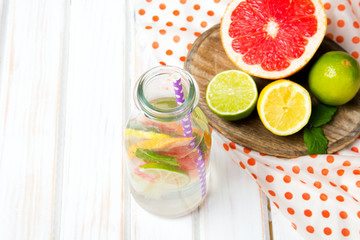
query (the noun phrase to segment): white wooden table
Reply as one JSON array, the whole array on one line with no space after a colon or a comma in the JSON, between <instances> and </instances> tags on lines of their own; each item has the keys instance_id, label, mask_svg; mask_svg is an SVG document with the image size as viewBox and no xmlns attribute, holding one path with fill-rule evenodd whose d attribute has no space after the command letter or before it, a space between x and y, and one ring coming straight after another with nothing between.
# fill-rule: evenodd
<instances>
[{"instance_id":1,"label":"white wooden table","mask_svg":"<svg viewBox=\"0 0 360 240\"><path fill-rule=\"evenodd\" d=\"M152 63L136 58L136 50L142 49L134 40L133 4L131 0L0 0L0 240L85 239L178 240L197 239L210 240L227 239L276 239L301 239L279 212L271 206L254 181L230 160L225 158L219 148L213 147L212 155L213 167L210 192L205 203L190 215L175 219L160 218L147 213L136 204L130 194L124 174L123 134L125 122L133 105L131 95L134 82Z\"/></svg>"}]
</instances>

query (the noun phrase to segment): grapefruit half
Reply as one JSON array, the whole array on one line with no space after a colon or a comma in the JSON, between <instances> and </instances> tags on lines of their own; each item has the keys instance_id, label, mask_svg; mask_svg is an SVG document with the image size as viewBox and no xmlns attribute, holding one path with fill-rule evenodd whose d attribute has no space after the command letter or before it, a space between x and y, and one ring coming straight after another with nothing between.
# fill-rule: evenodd
<instances>
[{"instance_id":1,"label":"grapefruit half","mask_svg":"<svg viewBox=\"0 0 360 240\"><path fill-rule=\"evenodd\" d=\"M284 78L295 73L305 66L315 53L324 38L326 30L327 19L324 7L319 0L233 0L228 6L223 16L221 24L221 40L226 53L234 64L238 66L241 70L251 75L268 79L275 79Z\"/></svg>"}]
</instances>

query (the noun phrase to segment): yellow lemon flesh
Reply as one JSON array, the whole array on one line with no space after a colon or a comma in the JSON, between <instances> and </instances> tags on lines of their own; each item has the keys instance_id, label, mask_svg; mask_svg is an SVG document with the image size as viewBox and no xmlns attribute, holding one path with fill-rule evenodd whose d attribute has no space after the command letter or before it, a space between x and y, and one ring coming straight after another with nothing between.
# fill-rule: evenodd
<instances>
[{"instance_id":1,"label":"yellow lemon flesh","mask_svg":"<svg viewBox=\"0 0 360 240\"><path fill-rule=\"evenodd\" d=\"M276 135L285 136L293 134L300 130L308 123L311 113L311 101L310 96L307 90L298 84L288 80L277 80L267 85L260 93L257 105L258 113L262 122L267 129Z\"/></svg>"}]
</instances>

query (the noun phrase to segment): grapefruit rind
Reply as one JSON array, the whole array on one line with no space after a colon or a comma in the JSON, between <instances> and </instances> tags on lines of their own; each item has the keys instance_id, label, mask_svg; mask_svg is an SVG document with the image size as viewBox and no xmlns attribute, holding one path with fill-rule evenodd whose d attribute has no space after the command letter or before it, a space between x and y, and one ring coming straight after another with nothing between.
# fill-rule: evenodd
<instances>
[{"instance_id":1,"label":"grapefruit rind","mask_svg":"<svg viewBox=\"0 0 360 240\"><path fill-rule=\"evenodd\" d=\"M226 53L231 61L241 70L251 75L267 79L278 79L285 78L297 72L303 68L310 60L313 56L319 47L322 41L325 36L327 24L327 19L325 10L323 4L318 0L311 0L315 6L315 12L314 14L317 18L317 30L315 34L311 37L307 38L308 42L305 48L305 51L300 58L292 59L289 67L284 70L280 71L268 71L263 69L260 64L255 65L251 65L247 64L242 60L243 54L234 51L232 47L232 42L234 38L229 37L229 29L232 21L231 18L232 13L237 7L240 3L248 0L233 0L228 6L223 16L221 23L220 32L222 44Z\"/></svg>"}]
</instances>

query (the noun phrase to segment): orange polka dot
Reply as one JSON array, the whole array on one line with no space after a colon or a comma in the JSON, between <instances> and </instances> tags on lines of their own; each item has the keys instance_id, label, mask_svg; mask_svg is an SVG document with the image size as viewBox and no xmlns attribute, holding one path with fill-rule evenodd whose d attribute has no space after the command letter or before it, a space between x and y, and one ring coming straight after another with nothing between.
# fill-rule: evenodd
<instances>
[{"instance_id":1,"label":"orange polka dot","mask_svg":"<svg viewBox=\"0 0 360 240\"><path fill-rule=\"evenodd\" d=\"M257 179L257 177L254 173L250 174L255 178L253 179Z\"/></svg>"},{"instance_id":2,"label":"orange polka dot","mask_svg":"<svg viewBox=\"0 0 360 240\"><path fill-rule=\"evenodd\" d=\"M297 230L297 227L295 223L291 223L292 227L296 230Z\"/></svg>"},{"instance_id":3,"label":"orange polka dot","mask_svg":"<svg viewBox=\"0 0 360 240\"><path fill-rule=\"evenodd\" d=\"M223 146L226 151L229 151L229 146L225 143L224 142Z\"/></svg>"},{"instance_id":4,"label":"orange polka dot","mask_svg":"<svg viewBox=\"0 0 360 240\"><path fill-rule=\"evenodd\" d=\"M330 18L327 18L327 25L330 25L331 23L332 22Z\"/></svg>"},{"instance_id":5,"label":"orange polka dot","mask_svg":"<svg viewBox=\"0 0 360 240\"><path fill-rule=\"evenodd\" d=\"M145 29L152 29L152 26L146 26Z\"/></svg>"},{"instance_id":6,"label":"orange polka dot","mask_svg":"<svg viewBox=\"0 0 360 240\"><path fill-rule=\"evenodd\" d=\"M350 235L350 231L346 228L343 228L341 232L343 236L347 237L348 236Z\"/></svg>"},{"instance_id":7,"label":"orange polka dot","mask_svg":"<svg viewBox=\"0 0 360 240\"><path fill-rule=\"evenodd\" d=\"M308 209L307 208L304 212L304 215L308 217L311 217L312 215L312 211Z\"/></svg>"},{"instance_id":8,"label":"orange polka dot","mask_svg":"<svg viewBox=\"0 0 360 240\"><path fill-rule=\"evenodd\" d=\"M248 161L247 161L250 166L254 166L256 163L255 159L251 158L249 158Z\"/></svg>"},{"instance_id":9,"label":"orange polka dot","mask_svg":"<svg viewBox=\"0 0 360 240\"><path fill-rule=\"evenodd\" d=\"M273 202L275 206L279 209L279 205L275 202Z\"/></svg>"},{"instance_id":10,"label":"orange polka dot","mask_svg":"<svg viewBox=\"0 0 360 240\"><path fill-rule=\"evenodd\" d=\"M155 22L159 20L159 17L155 15L155 16L152 17L152 20L155 21Z\"/></svg>"},{"instance_id":11,"label":"orange polka dot","mask_svg":"<svg viewBox=\"0 0 360 240\"><path fill-rule=\"evenodd\" d=\"M214 12L210 10L211 11L209 11L206 13L210 16L214 16Z\"/></svg>"},{"instance_id":12,"label":"orange polka dot","mask_svg":"<svg viewBox=\"0 0 360 240\"><path fill-rule=\"evenodd\" d=\"M144 9L141 9L138 11L139 15L144 15L146 13Z\"/></svg>"},{"instance_id":13,"label":"orange polka dot","mask_svg":"<svg viewBox=\"0 0 360 240\"><path fill-rule=\"evenodd\" d=\"M324 4L324 8L327 10L329 10L331 8L331 4L327 2L327 3Z\"/></svg>"},{"instance_id":14,"label":"orange polka dot","mask_svg":"<svg viewBox=\"0 0 360 240\"><path fill-rule=\"evenodd\" d=\"M280 166L276 166L276 168L282 171L284 171L284 169Z\"/></svg>"},{"instance_id":15,"label":"orange polka dot","mask_svg":"<svg viewBox=\"0 0 360 240\"><path fill-rule=\"evenodd\" d=\"M306 182L302 180L300 180L301 183L306 184Z\"/></svg>"},{"instance_id":16,"label":"orange polka dot","mask_svg":"<svg viewBox=\"0 0 360 240\"><path fill-rule=\"evenodd\" d=\"M323 229L325 235L331 235L332 234L332 230L328 227L325 227L324 230Z\"/></svg>"},{"instance_id":17,"label":"orange polka dot","mask_svg":"<svg viewBox=\"0 0 360 240\"><path fill-rule=\"evenodd\" d=\"M173 53L173 51L171 50L167 50L166 53L166 55L171 56Z\"/></svg>"},{"instance_id":18,"label":"orange polka dot","mask_svg":"<svg viewBox=\"0 0 360 240\"><path fill-rule=\"evenodd\" d=\"M199 10L200 9L200 5L198 4L196 4L193 6L194 10Z\"/></svg>"},{"instance_id":19,"label":"orange polka dot","mask_svg":"<svg viewBox=\"0 0 360 240\"><path fill-rule=\"evenodd\" d=\"M183 31L187 31L187 28L183 27L181 27L180 30Z\"/></svg>"},{"instance_id":20,"label":"orange polka dot","mask_svg":"<svg viewBox=\"0 0 360 240\"><path fill-rule=\"evenodd\" d=\"M162 29L160 29L159 32L161 35L165 35L166 34L166 30Z\"/></svg>"},{"instance_id":21,"label":"orange polka dot","mask_svg":"<svg viewBox=\"0 0 360 240\"><path fill-rule=\"evenodd\" d=\"M344 20L338 20L337 22L337 26L340 27L344 27L345 23Z\"/></svg>"},{"instance_id":22,"label":"orange polka dot","mask_svg":"<svg viewBox=\"0 0 360 240\"><path fill-rule=\"evenodd\" d=\"M306 228L307 232L312 233L314 233L314 228L312 226L308 225Z\"/></svg>"},{"instance_id":23,"label":"orange polka dot","mask_svg":"<svg viewBox=\"0 0 360 240\"><path fill-rule=\"evenodd\" d=\"M360 211L359 212L358 210L357 215L360 220Z\"/></svg>"},{"instance_id":24,"label":"orange polka dot","mask_svg":"<svg viewBox=\"0 0 360 240\"><path fill-rule=\"evenodd\" d=\"M288 213L291 215L293 215L295 212L293 208L287 208Z\"/></svg>"},{"instance_id":25,"label":"orange polka dot","mask_svg":"<svg viewBox=\"0 0 360 240\"><path fill-rule=\"evenodd\" d=\"M348 187L346 185L342 185L340 186L346 193L348 191Z\"/></svg>"},{"instance_id":26,"label":"orange polka dot","mask_svg":"<svg viewBox=\"0 0 360 240\"><path fill-rule=\"evenodd\" d=\"M185 62L186 58L185 56L181 56L179 59L180 61Z\"/></svg>"},{"instance_id":27,"label":"orange polka dot","mask_svg":"<svg viewBox=\"0 0 360 240\"><path fill-rule=\"evenodd\" d=\"M234 142L230 142L229 145L231 149L236 149L236 146Z\"/></svg>"},{"instance_id":28,"label":"orange polka dot","mask_svg":"<svg viewBox=\"0 0 360 240\"><path fill-rule=\"evenodd\" d=\"M353 57L357 59L358 57L359 59L359 52L355 51L354 50L351 54ZM357 152L358 152L358 151L357 150Z\"/></svg>"},{"instance_id":29,"label":"orange polka dot","mask_svg":"<svg viewBox=\"0 0 360 240\"><path fill-rule=\"evenodd\" d=\"M159 43L155 41L155 42L152 43L152 45L153 49L157 49L159 47Z\"/></svg>"},{"instance_id":30,"label":"orange polka dot","mask_svg":"<svg viewBox=\"0 0 360 240\"><path fill-rule=\"evenodd\" d=\"M310 165L307 169L308 172L312 174L314 173L314 171L312 167Z\"/></svg>"},{"instance_id":31,"label":"orange polka dot","mask_svg":"<svg viewBox=\"0 0 360 240\"><path fill-rule=\"evenodd\" d=\"M200 26L204 28L207 27L207 22L206 21L202 21L200 24Z\"/></svg>"},{"instance_id":32,"label":"orange polka dot","mask_svg":"<svg viewBox=\"0 0 360 240\"><path fill-rule=\"evenodd\" d=\"M271 196L276 196L275 192L271 190L268 191Z\"/></svg>"},{"instance_id":33,"label":"orange polka dot","mask_svg":"<svg viewBox=\"0 0 360 240\"><path fill-rule=\"evenodd\" d=\"M339 214L339 215L342 219L346 219L348 216L348 215L345 211L341 211Z\"/></svg>"},{"instance_id":34,"label":"orange polka dot","mask_svg":"<svg viewBox=\"0 0 360 240\"><path fill-rule=\"evenodd\" d=\"M202 34L200 32L194 32L194 36L198 37Z\"/></svg>"},{"instance_id":35,"label":"orange polka dot","mask_svg":"<svg viewBox=\"0 0 360 240\"><path fill-rule=\"evenodd\" d=\"M347 161L347 160L343 162L343 166L351 166L351 165L350 161Z\"/></svg>"},{"instance_id":36,"label":"orange polka dot","mask_svg":"<svg viewBox=\"0 0 360 240\"><path fill-rule=\"evenodd\" d=\"M329 180L330 185L334 186L332 187L337 187L337 185L330 181Z\"/></svg>"},{"instance_id":37,"label":"orange polka dot","mask_svg":"<svg viewBox=\"0 0 360 240\"><path fill-rule=\"evenodd\" d=\"M248 154L249 153L251 152L251 149L244 147L243 151Z\"/></svg>"},{"instance_id":38,"label":"orange polka dot","mask_svg":"<svg viewBox=\"0 0 360 240\"><path fill-rule=\"evenodd\" d=\"M152 0L145 0L150 3Z\"/></svg>"},{"instance_id":39,"label":"orange polka dot","mask_svg":"<svg viewBox=\"0 0 360 240\"><path fill-rule=\"evenodd\" d=\"M299 174L300 170L299 166L294 166L293 165L292 170L295 174Z\"/></svg>"},{"instance_id":40,"label":"orange polka dot","mask_svg":"<svg viewBox=\"0 0 360 240\"><path fill-rule=\"evenodd\" d=\"M304 200L309 200L310 198L310 194L306 193L304 193L303 192L302 197Z\"/></svg>"},{"instance_id":41,"label":"orange polka dot","mask_svg":"<svg viewBox=\"0 0 360 240\"><path fill-rule=\"evenodd\" d=\"M177 10L174 10L173 13L173 15L177 16L181 13Z\"/></svg>"},{"instance_id":42,"label":"orange polka dot","mask_svg":"<svg viewBox=\"0 0 360 240\"><path fill-rule=\"evenodd\" d=\"M339 169L337 172L338 176L342 176L344 174L344 170L343 169Z\"/></svg>"},{"instance_id":43,"label":"orange polka dot","mask_svg":"<svg viewBox=\"0 0 360 240\"><path fill-rule=\"evenodd\" d=\"M329 170L327 169L322 169L321 173L323 174L321 175L327 176L329 172Z\"/></svg>"},{"instance_id":44,"label":"orange polka dot","mask_svg":"<svg viewBox=\"0 0 360 240\"><path fill-rule=\"evenodd\" d=\"M360 175L360 170L356 169L353 171L354 176L355 175Z\"/></svg>"},{"instance_id":45,"label":"orange polka dot","mask_svg":"<svg viewBox=\"0 0 360 240\"><path fill-rule=\"evenodd\" d=\"M319 155L308 155L312 158L315 158Z\"/></svg>"},{"instance_id":46,"label":"orange polka dot","mask_svg":"<svg viewBox=\"0 0 360 240\"><path fill-rule=\"evenodd\" d=\"M340 195L339 194L336 198L339 202L343 202L344 201L344 197Z\"/></svg>"},{"instance_id":47,"label":"orange polka dot","mask_svg":"<svg viewBox=\"0 0 360 240\"><path fill-rule=\"evenodd\" d=\"M214 0L215 3L219 3L221 1L219 0Z\"/></svg>"},{"instance_id":48,"label":"orange polka dot","mask_svg":"<svg viewBox=\"0 0 360 240\"><path fill-rule=\"evenodd\" d=\"M354 28L360 28L360 26L359 22L355 21L353 23Z\"/></svg>"},{"instance_id":49,"label":"orange polka dot","mask_svg":"<svg viewBox=\"0 0 360 240\"><path fill-rule=\"evenodd\" d=\"M286 192L284 195L286 199L291 200L293 198L293 194L289 192Z\"/></svg>"},{"instance_id":50,"label":"orange polka dot","mask_svg":"<svg viewBox=\"0 0 360 240\"><path fill-rule=\"evenodd\" d=\"M159 8L162 10L166 9L166 4L162 3L159 5Z\"/></svg>"},{"instance_id":51,"label":"orange polka dot","mask_svg":"<svg viewBox=\"0 0 360 240\"><path fill-rule=\"evenodd\" d=\"M333 34L329 33L328 33L325 35L331 39L335 39L334 38Z\"/></svg>"},{"instance_id":52,"label":"orange polka dot","mask_svg":"<svg viewBox=\"0 0 360 240\"><path fill-rule=\"evenodd\" d=\"M326 194L322 193L320 194L320 198L322 201L326 201L328 198L328 196Z\"/></svg>"},{"instance_id":53,"label":"orange polka dot","mask_svg":"<svg viewBox=\"0 0 360 240\"><path fill-rule=\"evenodd\" d=\"M328 218L330 215L329 211L325 210L323 210L322 213L322 215L324 218Z\"/></svg>"},{"instance_id":54,"label":"orange polka dot","mask_svg":"<svg viewBox=\"0 0 360 240\"><path fill-rule=\"evenodd\" d=\"M337 8L338 8L339 11L344 11L346 9L345 5L341 4L339 4Z\"/></svg>"},{"instance_id":55,"label":"orange polka dot","mask_svg":"<svg viewBox=\"0 0 360 240\"><path fill-rule=\"evenodd\" d=\"M193 17L191 16L189 16L185 19L189 22L192 22L193 21Z\"/></svg>"},{"instance_id":56,"label":"orange polka dot","mask_svg":"<svg viewBox=\"0 0 360 240\"><path fill-rule=\"evenodd\" d=\"M357 181L356 184L357 187L360 188L360 181Z\"/></svg>"},{"instance_id":57,"label":"orange polka dot","mask_svg":"<svg viewBox=\"0 0 360 240\"><path fill-rule=\"evenodd\" d=\"M245 165L240 161L240 163L239 163L242 168L245 169Z\"/></svg>"},{"instance_id":58,"label":"orange polka dot","mask_svg":"<svg viewBox=\"0 0 360 240\"><path fill-rule=\"evenodd\" d=\"M189 51L192 46L192 43L189 43L187 46L187 48Z\"/></svg>"},{"instance_id":59,"label":"orange polka dot","mask_svg":"<svg viewBox=\"0 0 360 240\"><path fill-rule=\"evenodd\" d=\"M259 155L264 156L266 156L266 154L259 152Z\"/></svg>"},{"instance_id":60,"label":"orange polka dot","mask_svg":"<svg viewBox=\"0 0 360 240\"><path fill-rule=\"evenodd\" d=\"M352 41L354 44L358 44L360 42L360 38L356 36L352 38Z\"/></svg>"},{"instance_id":61,"label":"orange polka dot","mask_svg":"<svg viewBox=\"0 0 360 240\"><path fill-rule=\"evenodd\" d=\"M178 42L180 41L180 37L177 35L176 34L173 38L173 41L177 43Z\"/></svg>"},{"instance_id":62,"label":"orange polka dot","mask_svg":"<svg viewBox=\"0 0 360 240\"><path fill-rule=\"evenodd\" d=\"M351 151L356 152L358 153L359 151L357 147L353 147L352 146Z\"/></svg>"},{"instance_id":63,"label":"orange polka dot","mask_svg":"<svg viewBox=\"0 0 360 240\"><path fill-rule=\"evenodd\" d=\"M173 23L169 21L169 22L166 23L166 26L170 27L173 26Z\"/></svg>"},{"instance_id":64,"label":"orange polka dot","mask_svg":"<svg viewBox=\"0 0 360 240\"><path fill-rule=\"evenodd\" d=\"M283 181L286 183L290 183L291 181L291 177L287 175L285 177L284 175Z\"/></svg>"},{"instance_id":65,"label":"orange polka dot","mask_svg":"<svg viewBox=\"0 0 360 240\"><path fill-rule=\"evenodd\" d=\"M356 198L352 197L354 201L359 202Z\"/></svg>"},{"instance_id":66,"label":"orange polka dot","mask_svg":"<svg viewBox=\"0 0 360 240\"><path fill-rule=\"evenodd\" d=\"M184 4L188 1L186 0L180 0L181 5L182 4Z\"/></svg>"},{"instance_id":67,"label":"orange polka dot","mask_svg":"<svg viewBox=\"0 0 360 240\"><path fill-rule=\"evenodd\" d=\"M158 62L162 65L166 65L166 63L162 61Z\"/></svg>"},{"instance_id":68,"label":"orange polka dot","mask_svg":"<svg viewBox=\"0 0 360 240\"><path fill-rule=\"evenodd\" d=\"M317 181L315 181L314 184L315 187L319 189L322 187L322 186L321 182Z\"/></svg>"},{"instance_id":69,"label":"orange polka dot","mask_svg":"<svg viewBox=\"0 0 360 240\"><path fill-rule=\"evenodd\" d=\"M266 177L266 181L270 183L274 181L274 177L271 175L267 175Z\"/></svg>"},{"instance_id":70,"label":"orange polka dot","mask_svg":"<svg viewBox=\"0 0 360 240\"><path fill-rule=\"evenodd\" d=\"M339 43L342 43L344 41L344 37L340 35L338 36L337 36L335 40Z\"/></svg>"}]
</instances>

